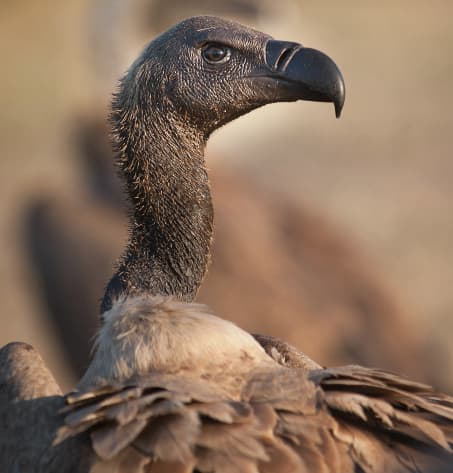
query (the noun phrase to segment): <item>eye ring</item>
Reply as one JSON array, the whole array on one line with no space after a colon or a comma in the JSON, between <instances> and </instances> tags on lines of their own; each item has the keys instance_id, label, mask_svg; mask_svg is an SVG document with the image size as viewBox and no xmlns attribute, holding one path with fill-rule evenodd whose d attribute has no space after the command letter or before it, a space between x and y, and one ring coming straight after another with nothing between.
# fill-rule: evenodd
<instances>
[{"instance_id":1,"label":"eye ring","mask_svg":"<svg viewBox=\"0 0 453 473\"><path fill-rule=\"evenodd\" d=\"M230 60L231 54L231 48L222 44L218 43L208 43L203 46L201 54L204 60L210 64L221 64L225 63Z\"/></svg>"}]
</instances>

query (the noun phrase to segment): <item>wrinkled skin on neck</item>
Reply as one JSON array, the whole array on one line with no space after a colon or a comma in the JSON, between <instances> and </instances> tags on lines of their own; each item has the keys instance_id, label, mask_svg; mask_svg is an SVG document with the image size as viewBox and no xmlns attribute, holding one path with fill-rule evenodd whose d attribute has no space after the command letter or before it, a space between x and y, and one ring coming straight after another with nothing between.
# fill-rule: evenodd
<instances>
[{"instance_id":1,"label":"wrinkled skin on neck","mask_svg":"<svg viewBox=\"0 0 453 473\"><path fill-rule=\"evenodd\" d=\"M142 293L172 295L181 300L190 301L194 298L207 269L213 222L213 213L208 178L204 162L205 134L186 123L182 123L173 103L157 93L152 83L154 79L151 64L147 68L141 69L138 73L126 76L122 84L120 93L114 99L112 117L115 145L117 149L120 174L125 182L131 206L130 221L130 240L116 272L109 284L101 309L102 313L110 308L112 300L121 294L136 295ZM143 87L143 81L149 82L149 88Z\"/></svg>"}]
</instances>

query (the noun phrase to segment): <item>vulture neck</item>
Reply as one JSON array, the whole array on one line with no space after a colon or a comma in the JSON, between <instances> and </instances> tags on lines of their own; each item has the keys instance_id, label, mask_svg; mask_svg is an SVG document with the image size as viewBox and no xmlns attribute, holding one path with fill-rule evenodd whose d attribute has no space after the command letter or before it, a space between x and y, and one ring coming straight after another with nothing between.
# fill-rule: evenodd
<instances>
[{"instance_id":1,"label":"vulture neck","mask_svg":"<svg viewBox=\"0 0 453 473\"><path fill-rule=\"evenodd\" d=\"M112 114L113 134L118 153L120 173L124 180L131 204L130 239L117 271L107 288L101 308L101 312L109 310L114 300L120 295L171 295L182 301L193 301L207 269L213 226L213 212L208 178L204 160L204 150L207 138L194 127L180 120L169 101L153 101L153 105L144 107L143 101L137 98L130 104L131 99L120 93L114 100Z\"/></svg>"}]
</instances>

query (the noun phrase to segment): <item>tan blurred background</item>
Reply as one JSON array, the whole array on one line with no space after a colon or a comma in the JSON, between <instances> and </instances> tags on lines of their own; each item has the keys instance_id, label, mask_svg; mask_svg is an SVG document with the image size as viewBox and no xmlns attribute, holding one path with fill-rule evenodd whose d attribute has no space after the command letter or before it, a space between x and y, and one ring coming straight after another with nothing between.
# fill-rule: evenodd
<instances>
[{"instance_id":1,"label":"tan blurred background","mask_svg":"<svg viewBox=\"0 0 453 473\"><path fill-rule=\"evenodd\" d=\"M446 385L453 386L453 152L453 4L450 0L414 1L324 1L284 0L277 2L242 1L228 2L84 0L49 1L3 0L0 5L0 151L0 295L2 302L0 326L0 345L12 340L26 340L37 347L66 386L72 384L63 364L63 348L56 338L40 296L39 284L24 250L22 233L24 210L36 196L77 194L80 186L71 137L74 122L93 110L105 110L115 81L150 37L186 16L207 13L233 17L282 39L293 40L328 52L342 68L347 86L347 98L342 120L336 121L331 106L306 103L273 105L242 118L217 133L208 145L208 164L239 167L246 181L255 182L266 190L307 207L330 222L353 246L358 248L388 290L405 307L418 331L439 353ZM396 340L405 337L389 324L388 330Z\"/></svg>"}]
</instances>

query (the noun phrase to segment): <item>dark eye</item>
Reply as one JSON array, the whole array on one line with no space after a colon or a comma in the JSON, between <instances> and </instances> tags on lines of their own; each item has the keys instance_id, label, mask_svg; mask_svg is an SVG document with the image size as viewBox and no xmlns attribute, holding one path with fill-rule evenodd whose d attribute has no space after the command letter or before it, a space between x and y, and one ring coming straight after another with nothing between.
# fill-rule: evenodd
<instances>
[{"instance_id":1,"label":"dark eye","mask_svg":"<svg viewBox=\"0 0 453 473\"><path fill-rule=\"evenodd\" d=\"M219 44L212 43L208 43L203 47L202 51L202 55L205 60L209 63L218 64L226 62L230 59L231 51L229 47Z\"/></svg>"}]
</instances>

